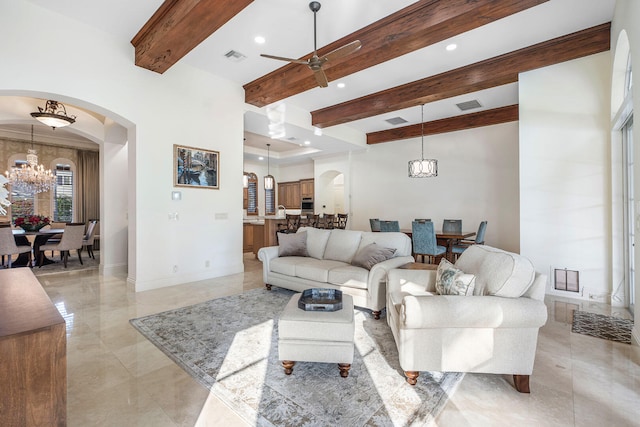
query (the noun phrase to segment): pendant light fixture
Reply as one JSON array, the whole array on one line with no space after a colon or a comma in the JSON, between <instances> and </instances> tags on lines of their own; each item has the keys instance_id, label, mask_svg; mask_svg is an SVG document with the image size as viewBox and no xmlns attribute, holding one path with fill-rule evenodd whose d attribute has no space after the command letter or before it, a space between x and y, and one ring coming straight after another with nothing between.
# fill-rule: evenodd
<instances>
[{"instance_id":1,"label":"pendant light fixture","mask_svg":"<svg viewBox=\"0 0 640 427\"><path fill-rule=\"evenodd\" d=\"M270 175L270 146L271 144L267 143L269 144L266 144L268 148L268 173L264 178L264 189L266 190L270 190L274 189L274 181L275 183L274 177Z\"/></svg>"},{"instance_id":2,"label":"pendant light fixture","mask_svg":"<svg viewBox=\"0 0 640 427\"><path fill-rule=\"evenodd\" d=\"M5 171L6 177L11 185L13 191L29 194L35 194L48 191L54 187L55 183L55 176L50 169L46 169L42 164L38 164L38 158L37 153L33 146L34 139L33 134L33 125L31 125L31 149L28 149L27 159L27 163L23 163L20 167L15 166L9 171Z\"/></svg>"},{"instance_id":3,"label":"pendant light fixture","mask_svg":"<svg viewBox=\"0 0 640 427\"><path fill-rule=\"evenodd\" d=\"M408 176L411 178L419 178L436 177L438 174L437 159L424 159L424 104L422 104L421 109L421 144L422 150L420 159L413 160L408 162Z\"/></svg>"},{"instance_id":4,"label":"pendant light fixture","mask_svg":"<svg viewBox=\"0 0 640 427\"><path fill-rule=\"evenodd\" d=\"M63 104L53 100L47 100L46 103L45 108L38 107L38 112L31 113L31 116L46 125L52 127L55 131L55 128L67 126L75 122L76 117L67 115L65 106Z\"/></svg>"}]
</instances>

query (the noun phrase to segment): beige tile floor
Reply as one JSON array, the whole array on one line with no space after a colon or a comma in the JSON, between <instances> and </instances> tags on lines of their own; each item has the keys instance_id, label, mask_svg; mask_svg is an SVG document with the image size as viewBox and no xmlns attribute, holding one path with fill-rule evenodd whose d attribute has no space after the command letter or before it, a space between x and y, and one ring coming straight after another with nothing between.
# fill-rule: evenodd
<instances>
[{"instance_id":1,"label":"beige tile floor","mask_svg":"<svg viewBox=\"0 0 640 427\"><path fill-rule=\"evenodd\" d=\"M40 281L67 321L68 337L68 426L243 426L247 424L145 339L128 324L129 319L244 291L262 286L260 262L247 255L245 259L245 273L201 282L139 293L133 292L126 284L124 277L102 277L95 271L54 274L40 277ZM548 298L549 320L540 332L535 368L531 380L532 394L519 394L513 388L510 376L467 374L437 420L438 426L640 426L640 348L632 346L571 333L571 312L576 309L604 313L613 311L608 305L561 298ZM615 310L620 316L629 317L624 309Z\"/></svg>"}]
</instances>

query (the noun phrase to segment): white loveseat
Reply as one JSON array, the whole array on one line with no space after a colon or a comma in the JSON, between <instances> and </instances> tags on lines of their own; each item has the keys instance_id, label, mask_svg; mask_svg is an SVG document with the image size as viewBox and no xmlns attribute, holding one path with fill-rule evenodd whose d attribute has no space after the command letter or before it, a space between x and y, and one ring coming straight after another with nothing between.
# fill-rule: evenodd
<instances>
[{"instance_id":1,"label":"white loveseat","mask_svg":"<svg viewBox=\"0 0 640 427\"><path fill-rule=\"evenodd\" d=\"M465 250L449 273L459 270L455 277L464 278L470 284L475 280L473 295L437 295L436 290L437 271L395 269L389 272L387 311L387 321L392 330L399 353L400 364L410 384L415 384L420 371L444 371L513 374L516 390L529 393L529 377L533 369L539 328L545 324L548 310L543 302L546 276L537 273L529 260L519 255L488 246L474 245ZM446 262L440 266L442 276L446 267Z\"/></svg>"},{"instance_id":2,"label":"white loveseat","mask_svg":"<svg viewBox=\"0 0 640 427\"><path fill-rule=\"evenodd\" d=\"M377 320L386 303L386 292L387 272L404 264L415 261L411 255L411 239L403 233L397 232L382 233L335 229L331 230L302 227L296 233L306 233L306 249L309 256L279 256L279 246L263 247L258 252L258 258L263 262L263 280L268 290L272 285L301 292L309 288L334 288L352 296L354 305L371 310ZM361 259L364 254L373 247L393 249L392 257L372 265L370 269L350 264ZM285 235L281 239L290 237Z\"/></svg>"}]
</instances>

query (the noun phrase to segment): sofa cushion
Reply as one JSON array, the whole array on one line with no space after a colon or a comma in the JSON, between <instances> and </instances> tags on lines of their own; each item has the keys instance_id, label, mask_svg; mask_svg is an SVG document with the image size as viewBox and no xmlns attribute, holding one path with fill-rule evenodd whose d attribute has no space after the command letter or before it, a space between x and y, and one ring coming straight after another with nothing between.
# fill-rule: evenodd
<instances>
[{"instance_id":1,"label":"sofa cushion","mask_svg":"<svg viewBox=\"0 0 640 427\"><path fill-rule=\"evenodd\" d=\"M295 276L301 278L315 281L328 283L329 273L331 269L345 265L343 262L330 260L318 260L308 257L307 261L297 264L295 270Z\"/></svg>"},{"instance_id":2,"label":"sofa cushion","mask_svg":"<svg viewBox=\"0 0 640 427\"><path fill-rule=\"evenodd\" d=\"M456 263L456 267L467 273L476 274L476 289L474 293L516 298L524 295L535 279L535 270L531 262L526 258L520 255L484 245L472 245L464 251Z\"/></svg>"},{"instance_id":3,"label":"sofa cushion","mask_svg":"<svg viewBox=\"0 0 640 427\"><path fill-rule=\"evenodd\" d=\"M349 230L334 229L332 230L327 243L323 257L323 259L341 261L349 264L357 251L360 244L362 232Z\"/></svg>"},{"instance_id":4,"label":"sofa cushion","mask_svg":"<svg viewBox=\"0 0 640 427\"><path fill-rule=\"evenodd\" d=\"M457 268L450 262L443 258L438 267L436 277L436 292L440 295L459 295L463 296L468 295L473 295L473 291L475 286L475 276L472 274L466 274Z\"/></svg>"},{"instance_id":5,"label":"sofa cushion","mask_svg":"<svg viewBox=\"0 0 640 427\"><path fill-rule=\"evenodd\" d=\"M303 231L299 233L279 233L278 240L279 247L278 252L278 257L299 256L308 256L307 247L307 233Z\"/></svg>"},{"instance_id":6,"label":"sofa cushion","mask_svg":"<svg viewBox=\"0 0 640 427\"><path fill-rule=\"evenodd\" d=\"M296 271L296 266L302 263L308 262L306 261L310 259L309 257L277 257L272 259L269 264L271 272L277 273L289 276L295 277Z\"/></svg>"},{"instance_id":7,"label":"sofa cushion","mask_svg":"<svg viewBox=\"0 0 640 427\"><path fill-rule=\"evenodd\" d=\"M396 250L395 248L387 248L376 244L376 243L372 243L358 250L351 262L352 265L370 270L375 264L392 258Z\"/></svg>"},{"instance_id":8,"label":"sofa cushion","mask_svg":"<svg viewBox=\"0 0 640 427\"><path fill-rule=\"evenodd\" d=\"M303 232L307 232L307 249L309 256L318 259L323 259L323 257L328 240L332 230L327 230L319 229L311 227L302 227L298 229L298 233Z\"/></svg>"},{"instance_id":9,"label":"sofa cushion","mask_svg":"<svg viewBox=\"0 0 640 427\"><path fill-rule=\"evenodd\" d=\"M330 270L328 276L328 283L338 286L343 286L360 289L367 289L368 277L369 271L361 267L350 265L341 265Z\"/></svg>"}]
</instances>

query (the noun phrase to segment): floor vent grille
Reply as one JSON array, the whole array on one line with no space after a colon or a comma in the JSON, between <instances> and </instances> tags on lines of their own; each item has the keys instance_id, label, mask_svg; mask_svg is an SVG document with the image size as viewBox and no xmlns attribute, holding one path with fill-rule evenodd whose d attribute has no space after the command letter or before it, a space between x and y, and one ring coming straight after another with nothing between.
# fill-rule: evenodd
<instances>
[{"instance_id":1,"label":"floor vent grille","mask_svg":"<svg viewBox=\"0 0 640 427\"><path fill-rule=\"evenodd\" d=\"M554 269L554 286L556 290L568 291L573 292L579 292L579 272L575 270L561 269Z\"/></svg>"}]
</instances>

